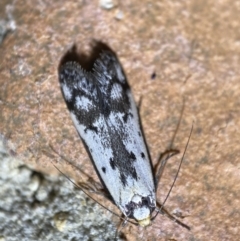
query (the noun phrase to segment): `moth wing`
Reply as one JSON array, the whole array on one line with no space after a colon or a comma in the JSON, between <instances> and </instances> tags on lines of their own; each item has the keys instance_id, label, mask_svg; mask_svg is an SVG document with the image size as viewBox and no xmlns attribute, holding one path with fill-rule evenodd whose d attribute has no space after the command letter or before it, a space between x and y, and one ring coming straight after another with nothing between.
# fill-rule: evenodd
<instances>
[{"instance_id":1,"label":"moth wing","mask_svg":"<svg viewBox=\"0 0 240 241\"><path fill-rule=\"evenodd\" d=\"M121 66L115 56L108 52L104 52L94 65L94 69L93 73L87 73L77 64L69 63L65 64L59 74L63 94L78 132L85 143L92 158L94 164L102 181L107 188L113 199L123 212L126 205L130 203L134 195L154 197L153 203L155 200L155 190L151 166L141 130L136 106Z\"/></svg>"}]
</instances>

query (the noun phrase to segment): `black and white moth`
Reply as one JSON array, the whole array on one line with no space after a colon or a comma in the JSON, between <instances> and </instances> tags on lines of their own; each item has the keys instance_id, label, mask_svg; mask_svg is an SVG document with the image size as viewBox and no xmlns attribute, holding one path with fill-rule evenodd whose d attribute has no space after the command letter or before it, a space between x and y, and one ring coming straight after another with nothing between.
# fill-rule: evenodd
<instances>
[{"instance_id":1,"label":"black and white moth","mask_svg":"<svg viewBox=\"0 0 240 241\"><path fill-rule=\"evenodd\" d=\"M92 72L86 72L77 62L68 62L59 67L59 77L62 93L76 128L80 136L88 150L94 165L103 184L107 189L113 200L125 217L125 220L134 219L140 226L146 226L150 224L155 210L159 212L156 203L156 186L153 174L152 166L141 129L137 109L131 92L122 68L114 54L109 51L104 51L96 61L95 61Z\"/></svg>"}]
</instances>

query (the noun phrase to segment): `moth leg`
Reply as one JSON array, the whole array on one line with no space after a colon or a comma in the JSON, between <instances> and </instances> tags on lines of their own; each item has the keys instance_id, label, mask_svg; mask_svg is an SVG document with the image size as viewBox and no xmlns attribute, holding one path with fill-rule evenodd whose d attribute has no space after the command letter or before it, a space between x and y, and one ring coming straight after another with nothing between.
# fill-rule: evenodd
<instances>
[{"instance_id":1,"label":"moth leg","mask_svg":"<svg viewBox=\"0 0 240 241\"><path fill-rule=\"evenodd\" d=\"M183 227L187 229L187 230L191 230L191 228L187 225L182 222L169 213L161 204L157 203L158 206L160 206L160 208L157 208L156 211L160 213L165 216L166 216L173 221Z\"/></svg>"},{"instance_id":2,"label":"moth leg","mask_svg":"<svg viewBox=\"0 0 240 241\"><path fill-rule=\"evenodd\" d=\"M122 213L121 218L121 220L118 224L115 234L115 236L114 240L117 240L117 238L119 235L119 234L124 227L125 225L124 226L125 220L123 220L122 221L122 217L124 219L124 215Z\"/></svg>"},{"instance_id":3,"label":"moth leg","mask_svg":"<svg viewBox=\"0 0 240 241\"><path fill-rule=\"evenodd\" d=\"M129 221L127 217L123 214L122 214L120 218L122 220L120 221L119 221L116 231L114 240L117 240L117 237L120 237L121 235L120 233L127 224ZM131 222L129 223L131 223L135 225L136 225L135 223Z\"/></svg>"},{"instance_id":4,"label":"moth leg","mask_svg":"<svg viewBox=\"0 0 240 241\"><path fill-rule=\"evenodd\" d=\"M102 186L101 187L97 187L96 182L94 181L96 183L91 183L89 184L87 183L88 181L86 182L77 182L77 186L79 186L90 193L93 193L101 196L106 198L113 203L111 196L108 194ZM91 184L92 184L93 185L89 185Z\"/></svg>"}]
</instances>

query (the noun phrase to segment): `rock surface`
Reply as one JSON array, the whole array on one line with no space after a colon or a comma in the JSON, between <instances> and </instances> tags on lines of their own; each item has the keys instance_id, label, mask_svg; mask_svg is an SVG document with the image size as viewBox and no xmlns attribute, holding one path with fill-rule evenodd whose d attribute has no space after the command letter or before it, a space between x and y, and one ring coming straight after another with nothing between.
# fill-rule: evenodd
<instances>
[{"instance_id":1,"label":"rock surface","mask_svg":"<svg viewBox=\"0 0 240 241\"><path fill-rule=\"evenodd\" d=\"M116 52L126 73L136 101L143 97L140 113L146 138L154 164L159 154L168 148L179 120L184 98L185 104L181 124L174 141L174 147L183 152L194 120L194 129L180 174L166 205L167 209L193 228L188 232L166 218L160 216L145 230L128 224L122 231L128 240L202 240L237 240L240 232L240 164L239 160L240 152L239 139L240 133L240 27L239 16L240 6L238 1L155 1L151 0L118 2L113 8L106 10L100 6L99 0L89 1L15 1L11 4L6 0L0 2L0 18L6 22L14 23L6 33L0 47L1 64L0 69L0 132L8 142L8 148L25 164L20 169L17 159L11 160L16 166L16 175L19 179L19 190L5 188L1 192L1 209L6 210L1 215L6 223L10 223L13 216L12 226L23 221L25 240L42 240L39 235L55 235L57 240L65 240L72 235L86 233L74 217L85 214L68 212L67 224L58 224L58 228L50 229L41 233L42 225L54 223L54 216L45 216L50 219L45 224L35 217L51 204L48 192L39 193L36 197L41 204L30 208L28 203L39 188L39 172L50 175L57 175L51 162L59 163L58 167L77 182L82 176L74 169L64 165L63 155L97 179L86 152L73 126L60 91L57 74L57 70L61 57L75 44L79 51L88 53L91 49L90 43L94 40L105 42ZM160 184L158 192L158 200L163 201L173 180L181 154L170 160ZM52 190L58 186L59 199L52 202L62 203L57 209L65 220L66 209L70 204L63 204L60 186L67 192L67 187L71 188L71 184L61 178L55 180L49 179L47 186L52 186ZM1 232L2 239L9 240L20 232L17 225L12 233L1 223L3 228ZM8 183L17 189L15 175L1 170L1 177L7 178ZM36 238L32 237L28 227L34 227ZM111 224L107 223L99 226L99 230L104 230ZM65 226L70 230L65 236L61 236ZM19 195L27 199L15 203ZM109 207L116 211L115 207L109 203ZM0 165L6 165L3 158ZM75 193L70 199L76 199ZM117 17L120 11L122 18ZM109 231L102 231L107 235ZM114 225L118 223L111 220ZM33 214L28 214L27 209ZM89 237L93 231L89 231Z\"/></svg>"}]
</instances>

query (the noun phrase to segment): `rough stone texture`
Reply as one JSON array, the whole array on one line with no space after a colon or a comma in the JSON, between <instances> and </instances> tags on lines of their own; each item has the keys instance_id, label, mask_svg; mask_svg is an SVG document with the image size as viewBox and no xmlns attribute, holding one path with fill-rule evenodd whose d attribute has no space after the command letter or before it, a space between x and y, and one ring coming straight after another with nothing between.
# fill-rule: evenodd
<instances>
[{"instance_id":1,"label":"rough stone texture","mask_svg":"<svg viewBox=\"0 0 240 241\"><path fill-rule=\"evenodd\" d=\"M70 119L60 91L57 76L57 67L62 56L75 43L80 51L89 51L92 39L100 40L108 44L117 54L127 75L136 100L143 97L140 114L151 155L154 163L159 153L168 148L178 121L185 98L185 106L181 124L174 142L175 147L183 152L194 119L194 129L181 171L175 186L165 206L171 212L182 217L182 221L191 226L191 232L185 230L164 217L157 217L152 226L144 229L129 225L122 230L128 240L209 240L237 240L240 232L240 166L239 162L240 92L240 28L239 17L240 5L238 1L155 1L151 0L118 2L113 9L107 10L100 7L99 1L19 1L11 5L12 15L16 25L15 31L7 34L0 48L1 63L0 68L0 131L8 141L8 148L32 168L50 174L57 173L50 161L62 162L58 166L77 181L81 176L73 169L65 167L62 158L51 150L50 145L60 154L76 162L83 169L92 172L92 167ZM157 198L162 201L166 195L180 159L180 155L170 160L160 184ZM0 6L1 19L7 19L6 7L7 1L1 1ZM10 195L6 191L3 196Z\"/></svg>"},{"instance_id":2,"label":"rough stone texture","mask_svg":"<svg viewBox=\"0 0 240 241\"><path fill-rule=\"evenodd\" d=\"M0 144L0 167L1 171L0 180L0 241L39 240L51 241L64 240L113 240L116 233L116 229L111 222L111 215L104 213L94 201L81 194L81 191L77 190L72 183L64 177L43 175L27 167L23 162L8 155L4 146L4 144L1 139Z\"/></svg>"}]
</instances>

